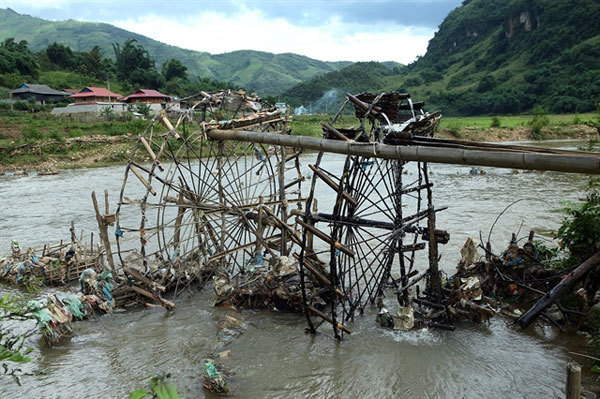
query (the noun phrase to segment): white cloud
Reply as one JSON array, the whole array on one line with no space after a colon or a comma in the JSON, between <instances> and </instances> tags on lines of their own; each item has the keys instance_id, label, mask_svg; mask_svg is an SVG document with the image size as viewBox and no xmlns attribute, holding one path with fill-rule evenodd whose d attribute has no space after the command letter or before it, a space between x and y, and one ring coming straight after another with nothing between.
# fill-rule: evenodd
<instances>
[{"instance_id":1,"label":"white cloud","mask_svg":"<svg viewBox=\"0 0 600 399\"><path fill-rule=\"evenodd\" d=\"M227 14L215 12L204 12L192 14L183 19L153 14L113 21L114 25L175 46L218 54L243 49L259 50L276 53L293 52L321 60L334 61L340 60L359 61L395 61L407 64L426 52L427 42L433 35L434 31L430 29L392 24L347 24L339 17L333 16L316 26L301 26L282 18L267 18L261 11L248 9L241 3L239 11L234 14Z\"/></svg>"},{"instance_id":2,"label":"white cloud","mask_svg":"<svg viewBox=\"0 0 600 399\"><path fill-rule=\"evenodd\" d=\"M12 0L2 1L2 7L13 7L31 9L62 9L64 6L69 4L71 2L68 0L20 0L14 1Z\"/></svg>"}]
</instances>

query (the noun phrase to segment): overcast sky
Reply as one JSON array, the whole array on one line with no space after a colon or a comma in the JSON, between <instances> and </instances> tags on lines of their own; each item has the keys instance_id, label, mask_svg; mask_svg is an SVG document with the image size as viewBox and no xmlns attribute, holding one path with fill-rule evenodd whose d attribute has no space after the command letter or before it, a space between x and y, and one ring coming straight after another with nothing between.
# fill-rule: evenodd
<instances>
[{"instance_id":1,"label":"overcast sky","mask_svg":"<svg viewBox=\"0 0 600 399\"><path fill-rule=\"evenodd\" d=\"M277 53L292 52L327 61L347 60L352 61L395 61L407 64L425 52L428 42L446 15L460 4L462 0L378 0L366 1L344 0L298 0L286 1L258 0L252 1L234 0L201 1L107 0L11 0L0 2L0 7L9 7L20 13L53 20L75 19L84 21L105 22L175 46L217 54L242 49L260 50Z\"/></svg>"}]
</instances>

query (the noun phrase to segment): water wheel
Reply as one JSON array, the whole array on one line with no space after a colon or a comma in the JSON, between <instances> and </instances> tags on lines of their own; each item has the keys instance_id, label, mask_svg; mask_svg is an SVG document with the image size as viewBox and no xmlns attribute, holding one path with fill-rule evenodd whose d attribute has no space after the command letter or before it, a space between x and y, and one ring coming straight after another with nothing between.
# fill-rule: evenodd
<instances>
[{"instance_id":1,"label":"water wheel","mask_svg":"<svg viewBox=\"0 0 600 399\"><path fill-rule=\"evenodd\" d=\"M304 232L305 247L300 256L301 263L310 264L318 261L318 256L328 250L328 267L330 287L336 293L328 311L337 338L348 330L344 323L353 319L356 313L362 313L368 303L374 304L390 287L394 288L398 303L402 306L409 306L409 279L425 269L428 273L428 291L439 288L439 276L437 272L437 239L435 235L435 215L427 166L423 163L411 163L347 155L341 173L326 168L322 152L310 167L314 173L303 222L309 227ZM350 95L330 125L324 124L325 137L340 140L353 140L364 145L376 142L387 143L395 138L410 135L432 135L439 116L424 113L420 104L414 105L407 94L384 93L377 97L366 93L355 97ZM353 103L361 127L349 129L336 126L336 120L348 103ZM315 191L332 190L336 200L328 204L327 209L317 209L314 205ZM315 245L313 230L319 230L325 240ZM314 309L314 298L306 298L306 309ZM315 326L307 312L310 329L315 330ZM329 234L322 233L323 226L329 227ZM367 121L371 128L365 127Z\"/></svg>"},{"instance_id":2,"label":"water wheel","mask_svg":"<svg viewBox=\"0 0 600 399\"><path fill-rule=\"evenodd\" d=\"M300 178L298 153L288 154L284 148L236 141L218 141L207 139L203 133L208 127L230 129L242 127L246 130L285 132L287 121L279 111L241 113L238 102L233 101L236 119L228 119L227 108L233 103L225 98L217 104L212 103L202 109L193 109L184 114L173 127L164 113L156 117L141 136L138 148L128 164L121 192L117 216L117 243L122 264L130 253L134 250L145 273L154 273L156 268L170 271L180 279L182 275L195 277L218 270L232 277L251 268L262 265L264 254L272 257L289 254L293 244L290 230L294 231L293 225L288 225L288 200L300 199ZM296 176L294 184L284 184L285 176ZM141 154L152 162L149 166L139 160ZM158 134L153 131L158 128L156 121L165 125ZM227 119L220 123L215 121L216 116Z\"/></svg>"}]
</instances>

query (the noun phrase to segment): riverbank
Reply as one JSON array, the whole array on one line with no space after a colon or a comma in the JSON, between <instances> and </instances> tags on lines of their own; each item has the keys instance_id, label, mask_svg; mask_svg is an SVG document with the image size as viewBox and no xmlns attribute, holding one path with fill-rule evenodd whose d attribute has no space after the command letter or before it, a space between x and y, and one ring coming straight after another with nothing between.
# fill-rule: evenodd
<instances>
[{"instance_id":1,"label":"riverbank","mask_svg":"<svg viewBox=\"0 0 600 399\"><path fill-rule=\"evenodd\" d=\"M58 117L45 113L32 114L25 112L5 112L0 115L0 175L15 173L19 174L53 170L108 166L126 163L135 148L137 137L146 127L148 122L144 120L127 118L107 120L99 117L84 120L79 117ZM548 124L535 133L529 123L531 116L487 117L444 118L436 135L441 138L493 142L559 139L589 139L598 138L598 129L592 126L597 114L584 114L580 115L548 115ZM293 134L306 136L321 137L322 131L320 123L331 119L332 115L301 115L293 117L291 127ZM337 123L344 128L357 124L354 115L342 115ZM163 128L157 125L154 130L158 132ZM139 161L149 161L142 157Z\"/></svg>"}]
</instances>

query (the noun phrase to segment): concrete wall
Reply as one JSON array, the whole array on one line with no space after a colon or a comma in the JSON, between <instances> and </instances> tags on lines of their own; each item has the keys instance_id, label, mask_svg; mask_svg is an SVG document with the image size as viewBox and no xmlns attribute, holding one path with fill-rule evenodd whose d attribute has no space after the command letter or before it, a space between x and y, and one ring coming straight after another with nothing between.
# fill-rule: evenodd
<instances>
[{"instance_id":1,"label":"concrete wall","mask_svg":"<svg viewBox=\"0 0 600 399\"><path fill-rule=\"evenodd\" d=\"M114 114L118 114L128 112L129 104L121 103L97 103L93 104L71 104L66 107L55 108L50 112L53 114L74 114L87 113L100 114L107 106L111 108ZM164 109L163 104L149 104L152 112L156 113L163 109ZM171 104L170 109L174 111L179 110L179 102L174 104ZM135 105L131 108L135 113Z\"/></svg>"}]
</instances>

